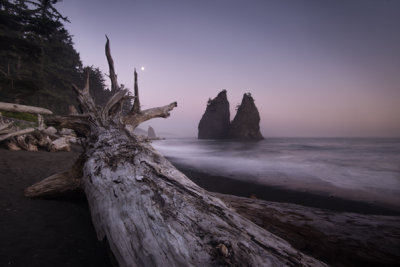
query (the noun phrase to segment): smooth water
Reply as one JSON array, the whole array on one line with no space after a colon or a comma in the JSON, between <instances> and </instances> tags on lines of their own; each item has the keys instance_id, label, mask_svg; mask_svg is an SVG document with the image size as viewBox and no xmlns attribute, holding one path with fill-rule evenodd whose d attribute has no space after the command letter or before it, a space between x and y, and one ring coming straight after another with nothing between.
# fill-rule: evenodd
<instances>
[{"instance_id":1,"label":"smooth water","mask_svg":"<svg viewBox=\"0 0 400 267\"><path fill-rule=\"evenodd\" d=\"M318 138L314 139L276 138L268 139L258 142L244 142L205 140L199 140L194 139L172 139L156 141L152 145L174 163L202 172L270 185L281 186L304 191L320 191L334 195L342 193L348 197L353 198L359 197L373 201L387 200L392 204L400 204L400 139L328 139Z\"/></svg>"}]
</instances>

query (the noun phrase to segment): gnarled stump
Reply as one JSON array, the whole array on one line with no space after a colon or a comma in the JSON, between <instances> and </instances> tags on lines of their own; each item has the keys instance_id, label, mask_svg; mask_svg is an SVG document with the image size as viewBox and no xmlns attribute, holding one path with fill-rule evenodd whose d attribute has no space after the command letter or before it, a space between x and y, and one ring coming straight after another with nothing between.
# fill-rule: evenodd
<instances>
[{"instance_id":1,"label":"gnarled stump","mask_svg":"<svg viewBox=\"0 0 400 267\"><path fill-rule=\"evenodd\" d=\"M69 128L78 129L87 136L84 146L82 185L88 201L92 218L99 240L106 240L120 266L210 266L214 265L253 266L324 266L324 264L296 250L285 241L252 223L229 208L221 201L193 183L147 143L139 140L131 131L141 122L157 117L168 117L171 110L176 106L176 101L166 106L141 111L138 98L137 79L135 79L135 101L132 109L125 117L121 113L122 102L129 98L126 90L122 90L118 85L107 38L106 53L109 64L113 95L102 109L97 107L89 93L88 78L83 91L75 87L81 107L86 114L69 118ZM41 196L39 190L29 196ZM53 121L62 123L63 119L59 118ZM70 175L61 175L64 179Z\"/></svg>"}]
</instances>

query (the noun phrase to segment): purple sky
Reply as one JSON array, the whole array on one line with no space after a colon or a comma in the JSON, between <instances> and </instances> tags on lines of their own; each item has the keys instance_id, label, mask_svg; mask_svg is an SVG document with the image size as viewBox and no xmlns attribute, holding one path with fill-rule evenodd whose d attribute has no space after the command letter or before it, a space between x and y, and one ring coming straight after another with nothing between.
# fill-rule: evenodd
<instances>
[{"instance_id":1,"label":"purple sky","mask_svg":"<svg viewBox=\"0 0 400 267\"><path fill-rule=\"evenodd\" d=\"M243 93L251 91L261 115L261 132L265 137L276 136L400 136L400 1L393 0L327 1L267 1L203 0L161 1L143 0L133 1L65 0L56 7L72 21L66 27L74 37L75 47L79 51L84 64L98 66L102 71L109 73L104 53L105 33L110 37L112 51L119 82L133 89L133 68L145 67L145 71L139 71L139 84L142 106L146 108L163 105L177 100L178 106L168 119L156 119L140 127L146 129L150 123L158 132L168 132L186 136L197 136L197 127L209 97L214 97L223 89L227 89L231 108L231 120L235 114L235 106L240 103Z\"/></svg>"}]
</instances>

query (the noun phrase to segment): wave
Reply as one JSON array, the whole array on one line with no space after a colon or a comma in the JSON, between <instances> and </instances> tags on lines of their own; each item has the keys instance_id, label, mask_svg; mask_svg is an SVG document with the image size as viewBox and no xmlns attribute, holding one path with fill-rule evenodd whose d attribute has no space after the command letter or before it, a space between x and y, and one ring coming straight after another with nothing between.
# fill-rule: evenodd
<instances>
[{"instance_id":1,"label":"wave","mask_svg":"<svg viewBox=\"0 0 400 267\"><path fill-rule=\"evenodd\" d=\"M400 139L328 139L316 138L308 139L282 138L268 139L258 142L236 142L225 140L199 140L194 139L175 139L163 140L154 142L153 146L173 162L197 170L215 175L226 176L237 179L246 180L264 184L288 187L300 190L317 190L326 192L330 194L336 194L339 189L357 194L364 193L373 201L378 199L391 197L393 201L400 203Z\"/></svg>"}]
</instances>

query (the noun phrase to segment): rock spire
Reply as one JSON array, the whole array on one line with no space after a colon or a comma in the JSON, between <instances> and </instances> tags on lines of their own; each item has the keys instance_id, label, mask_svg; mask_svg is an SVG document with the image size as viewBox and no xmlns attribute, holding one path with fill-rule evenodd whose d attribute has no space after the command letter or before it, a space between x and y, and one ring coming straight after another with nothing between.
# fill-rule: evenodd
<instances>
[{"instance_id":1,"label":"rock spire","mask_svg":"<svg viewBox=\"0 0 400 267\"><path fill-rule=\"evenodd\" d=\"M230 124L230 118L229 103L227 99L227 91L223 90L218 94L216 98L209 100L207 106L206 110L201 119L198 126L198 139L222 139L226 138L229 130Z\"/></svg>"},{"instance_id":2,"label":"rock spire","mask_svg":"<svg viewBox=\"0 0 400 267\"><path fill-rule=\"evenodd\" d=\"M260 116L258 110L250 93L245 93L242 100L241 104L238 108L237 113L235 117L230 126L228 134L228 138L232 139L253 140L259 140L263 139L260 130L259 121L260 123Z\"/></svg>"},{"instance_id":3,"label":"rock spire","mask_svg":"<svg viewBox=\"0 0 400 267\"><path fill-rule=\"evenodd\" d=\"M206 110L201 119L198 128L198 139L229 139L252 140L259 140L263 139L261 134L259 125L260 121L260 116L258 110L250 93L245 93L241 103L237 110L237 114L232 122L230 122L230 118L229 103L227 97L227 90L222 90L215 99L209 99Z\"/></svg>"}]
</instances>

